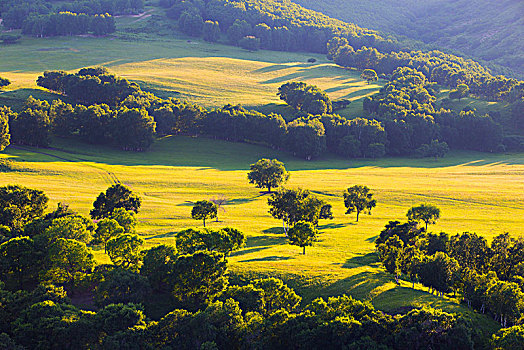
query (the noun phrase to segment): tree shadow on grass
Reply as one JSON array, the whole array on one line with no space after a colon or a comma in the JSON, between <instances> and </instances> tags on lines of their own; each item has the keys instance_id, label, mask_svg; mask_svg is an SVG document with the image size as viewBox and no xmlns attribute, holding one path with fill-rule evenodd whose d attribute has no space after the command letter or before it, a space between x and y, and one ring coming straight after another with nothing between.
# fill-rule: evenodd
<instances>
[{"instance_id":1,"label":"tree shadow on grass","mask_svg":"<svg viewBox=\"0 0 524 350\"><path fill-rule=\"evenodd\" d=\"M177 233L178 232L169 232L161 234L146 237L143 239L147 240L158 239L164 238L175 237Z\"/></svg>"},{"instance_id":2,"label":"tree shadow on grass","mask_svg":"<svg viewBox=\"0 0 524 350\"><path fill-rule=\"evenodd\" d=\"M379 262L377 254L373 252L374 253L369 253L364 255L356 256L353 257L347 260L342 266L344 268L355 268L363 266L371 266L376 264Z\"/></svg>"},{"instance_id":3,"label":"tree shadow on grass","mask_svg":"<svg viewBox=\"0 0 524 350\"><path fill-rule=\"evenodd\" d=\"M284 244L286 243L286 239L284 236L280 237L270 236L256 236L254 237L248 237L246 244L246 248L257 247L264 246L262 247L267 247L271 246Z\"/></svg>"},{"instance_id":4,"label":"tree shadow on grass","mask_svg":"<svg viewBox=\"0 0 524 350\"><path fill-rule=\"evenodd\" d=\"M287 260L294 259L293 257L271 256L267 256L269 257L258 258L243 260L239 262L253 262L272 261L283 261Z\"/></svg>"},{"instance_id":5,"label":"tree shadow on grass","mask_svg":"<svg viewBox=\"0 0 524 350\"><path fill-rule=\"evenodd\" d=\"M267 192L260 192L260 194L256 196L249 198L239 198L228 200L227 199L226 205L230 205L245 204L254 201L263 196L267 194Z\"/></svg>"},{"instance_id":6,"label":"tree shadow on grass","mask_svg":"<svg viewBox=\"0 0 524 350\"><path fill-rule=\"evenodd\" d=\"M365 239L365 241L370 243L374 243L375 241L379 236L380 235L376 235Z\"/></svg>"},{"instance_id":7,"label":"tree shadow on grass","mask_svg":"<svg viewBox=\"0 0 524 350\"><path fill-rule=\"evenodd\" d=\"M321 225L318 226L318 230L333 229L337 229L346 227L350 225L357 225L354 223L350 222L348 223L333 223Z\"/></svg>"}]
</instances>

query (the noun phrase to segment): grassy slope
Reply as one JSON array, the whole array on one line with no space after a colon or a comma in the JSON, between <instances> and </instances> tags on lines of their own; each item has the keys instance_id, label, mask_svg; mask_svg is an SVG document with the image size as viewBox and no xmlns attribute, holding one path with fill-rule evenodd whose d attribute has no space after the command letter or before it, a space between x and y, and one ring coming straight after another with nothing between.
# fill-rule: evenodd
<instances>
[{"instance_id":1,"label":"grassy slope","mask_svg":"<svg viewBox=\"0 0 524 350\"><path fill-rule=\"evenodd\" d=\"M356 102L340 114L347 115L363 115L361 98L378 91L379 84L368 85L360 79L358 72L340 68L329 62L321 55L267 51L251 52L230 46L209 43L199 40L183 38L163 38L156 36L141 36L138 42L116 38L94 38L72 37L38 39L24 38L21 43L4 48L2 54L3 58L0 62L0 75L8 78L13 82L9 90L21 90L0 94L0 104L12 103L13 98L19 101L30 94L42 96L42 90L37 91L36 78L45 70L64 70L73 71L86 66L100 65L107 66L112 72L137 82L146 90L150 90L161 96L173 96L186 99L207 107L220 107L228 103L239 104L265 109L271 108L283 113L288 113L276 95L278 87L287 81L302 81L317 85L328 92L331 98L348 98ZM311 56L319 61L314 64L305 63Z\"/></svg>"},{"instance_id":2,"label":"grassy slope","mask_svg":"<svg viewBox=\"0 0 524 350\"><path fill-rule=\"evenodd\" d=\"M430 229L436 232L443 230L451 234L472 230L488 237L507 231L517 235L524 222L524 154L492 155L473 153L454 153L441 161L405 159L351 160L329 157L312 162L298 160L285 153L251 145L230 143L203 138L169 137L158 141L149 153L130 153L58 140L53 144L59 149L44 150L8 148L2 156L11 158L22 171L0 174L0 184L17 183L42 189L50 196L52 206L61 201L70 203L72 208L86 215L97 194L109 186L115 178L132 187L143 199L139 230L145 237L147 247L161 243L174 243L174 234L181 229L202 224L189 218L192 202L223 194L229 199L225 212L220 212L220 223L210 222L211 227L233 226L242 229L249 236L246 248L230 256L231 271L258 275L270 273L290 280L307 299L320 295L350 294L358 298L370 300L379 308L392 311L400 306L429 304L451 310L470 313L448 299L436 298L421 289L412 290L407 282L398 288L375 260L373 239L389 220L402 220L410 205L425 202L434 203L442 209L442 219ZM309 188L334 206L335 220L320 224L321 236L315 246L308 248L305 256L300 254L301 249L287 244L280 227L280 223L268 214L267 195L263 195L245 180L248 165L261 157L277 157L285 162L292 174L288 186ZM354 184L366 184L374 190L379 204L371 216L364 215L358 224L354 222L354 216L345 216L341 195L343 189ZM97 249L95 255L99 262L109 262L102 249Z\"/></svg>"}]
</instances>

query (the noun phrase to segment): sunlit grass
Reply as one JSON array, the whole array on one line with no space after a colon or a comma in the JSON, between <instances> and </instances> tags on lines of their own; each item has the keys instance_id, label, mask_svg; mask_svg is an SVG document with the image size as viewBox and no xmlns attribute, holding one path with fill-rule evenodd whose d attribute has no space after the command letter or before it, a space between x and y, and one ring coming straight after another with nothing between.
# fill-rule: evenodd
<instances>
[{"instance_id":1,"label":"sunlit grass","mask_svg":"<svg viewBox=\"0 0 524 350\"><path fill-rule=\"evenodd\" d=\"M202 225L190 218L192 202L224 194L229 200L224 212L220 212L219 222L209 222L210 227L234 226L244 231L248 237L247 246L229 258L232 273L270 274L288 278L306 298L347 293L364 300L370 300L382 309L393 310L402 306L427 303L459 308L453 301L432 296L419 286L417 291L412 290L407 282L398 288L376 260L373 240L389 220L404 220L406 212L411 205L425 202L434 204L441 208L443 218L429 228L434 232L444 231L453 234L465 231L476 232L489 238L506 231L516 235L521 234L524 221L524 154L495 155L476 153L453 153L437 162L432 159L387 158L379 160L347 160L330 156L310 162L294 158L286 153L257 146L213 140L205 138L169 137L158 141L148 153L131 153L59 140L52 144L58 149L46 150L9 148L2 154L32 172L10 172L0 174L0 185L15 183L42 189L51 197L51 209L59 201L70 203L72 208L86 215L98 193L106 189L115 178L128 185L142 197L143 205L139 215L139 230L146 240L146 248L162 243L174 244L174 234L183 228ZM287 187L301 187L309 189L334 206L335 220L321 222L319 241L312 247L308 247L304 256L298 247L288 245L280 228L281 222L272 218L268 213L267 196L248 183L246 175L249 164L262 157L276 157L284 162L292 174ZM365 184L374 191L378 204L372 215L365 215L355 224L355 218L344 214L342 191L353 184ZM98 262L110 262L99 248L95 253Z\"/></svg>"}]
</instances>

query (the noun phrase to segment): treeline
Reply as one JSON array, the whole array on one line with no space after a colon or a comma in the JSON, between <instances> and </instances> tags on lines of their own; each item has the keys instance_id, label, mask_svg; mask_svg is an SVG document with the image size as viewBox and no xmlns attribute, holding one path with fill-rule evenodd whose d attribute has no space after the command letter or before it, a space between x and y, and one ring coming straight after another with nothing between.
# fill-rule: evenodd
<instances>
[{"instance_id":1,"label":"treeline","mask_svg":"<svg viewBox=\"0 0 524 350\"><path fill-rule=\"evenodd\" d=\"M490 115L478 116L474 110L465 110L458 113L454 111L443 109L437 110L435 103L438 91L436 85L428 80L424 74L414 69L405 67L396 69L389 78L389 82L375 95L364 100L364 110L368 112L383 124L387 135L388 154L395 155L409 154L437 140L444 142L451 148L493 152L505 151L506 147L502 128ZM519 150L522 146L509 143L507 148Z\"/></svg>"},{"instance_id":2,"label":"treeline","mask_svg":"<svg viewBox=\"0 0 524 350\"><path fill-rule=\"evenodd\" d=\"M380 36L377 32L330 18L320 13L308 10L288 0L281 1L263 0L240 0L236 1L216 0L163 0L159 3L167 9L167 17L177 20L182 19L179 24L182 30L191 35L200 36L203 29L208 30L203 22L208 20L216 24L228 37L229 42L237 46L246 37L255 37L259 39L261 48L284 51L301 51L325 53L327 42L335 35L346 37L355 47L369 46L371 45L388 52L396 48L396 41Z\"/></svg>"},{"instance_id":3,"label":"treeline","mask_svg":"<svg viewBox=\"0 0 524 350\"><path fill-rule=\"evenodd\" d=\"M101 219L96 223L61 204L53 212L45 213L49 198L41 191L18 186L0 187L2 233L7 234L0 246L0 337L3 346L12 349L34 348L51 349L59 345L64 349L168 348L187 349L308 349L347 348L414 349L485 348L490 340L464 317L429 308L414 309L404 314L389 315L374 309L370 303L364 303L345 296L318 298L307 304L301 304L302 298L280 280L274 278L254 279L242 284L229 284L226 253L243 245L243 233L235 247L229 245L228 234L237 235L231 227L220 230L190 229L178 232L175 245L161 245L142 251L143 239L135 233L136 222L135 213L139 211L141 199L124 185L115 185L100 194L94 202L90 217ZM519 343L518 328L502 330L493 337L492 346L510 346ZM113 264L96 265L90 247L102 243ZM70 297L79 298L88 303L94 311L86 311L72 304ZM151 320L152 310L159 310L157 300L162 300L164 310L155 322Z\"/></svg>"},{"instance_id":4,"label":"treeline","mask_svg":"<svg viewBox=\"0 0 524 350\"><path fill-rule=\"evenodd\" d=\"M51 134L64 137L76 137L95 144L111 144L126 150L146 150L152 143L156 135L186 134L195 135L202 134L230 141L255 143L286 150L300 157L311 159L322 155L327 151L349 158L367 157L376 159L385 155L412 155L426 157L442 157L451 148L494 152L522 148L520 139L504 139L501 127L488 116L477 116L474 111L464 111L458 114L449 110L435 110L435 86L427 81L422 73L408 68L396 70L379 94L365 100L364 107L371 117L348 120L337 115L327 114L333 107L327 95L316 87L300 83L286 83L280 89L279 96L298 110L298 118L288 123L278 114L265 114L231 105L208 111L196 105L174 99L161 99L149 93L142 92L139 86L111 74L104 68L85 68L74 74L58 71L46 72L38 78L38 85L60 93L77 102L74 106L57 100L51 103L29 99L22 111L16 113L7 108L1 110L2 119L9 120L10 125L5 128L2 136L6 144L11 133L11 142L36 146L48 146Z\"/></svg>"},{"instance_id":5,"label":"treeline","mask_svg":"<svg viewBox=\"0 0 524 350\"><path fill-rule=\"evenodd\" d=\"M22 34L35 36L40 38L54 36L68 36L92 33L95 35L104 35L112 33L116 30L114 18L108 14L94 15L80 14L69 12L60 12L41 15L31 15L26 18L22 25Z\"/></svg>"},{"instance_id":6,"label":"treeline","mask_svg":"<svg viewBox=\"0 0 524 350\"><path fill-rule=\"evenodd\" d=\"M440 295L451 292L459 294L462 301L480 313L489 313L504 327L522 324L524 320L524 239L511 237L508 233L497 235L489 245L486 239L474 233L466 233L450 236L443 232L437 234L429 233L423 228L419 228L416 222L410 221L403 223L392 221L387 225L375 242L379 256L387 271L395 275L397 281L403 275L413 283L419 282Z\"/></svg>"},{"instance_id":7,"label":"treeline","mask_svg":"<svg viewBox=\"0 0 524 350\"><path fill-rule=\"evenodd\" d=\"M491 100L502 100L514 102L524 98L524 82L502 76L493 76L479 64L473 61L438 51L433 51L425 53L420 51L404 51L385 53L379 52L375 47L353 47L345 38L335 37L328 44L328 58L332 58L335 63L344 67L355 67L359 69L372 69L381 74L390 74L399 67L407 67L416 69L425 75L426 79L444 86L455 88L461 84L466 84L473 95Z\"/></svg>"},{"instance_id":8,"label":"treeline","mask_svg":"<svg viewBox=\"0 0 524 350\"><path fill-rule=\"evenodd\" d=\"M83 14L87 15L91 18L96 15L107 14L112 15L107 17L117 15L138 13L143 10L143 0L73 0L66 2L35 0L8 0L0 2L0 13L3 26L9 29L20 29L24 28L24 22L28 21L31 17L41 18L48 18L61 12L70 12L78 15ZM75 21L71 18L68 18L69 22L63 21L57 22L62 26L71 27L70 31L63 30L64 34L58 34L63 35L69 32L74 32L74 28L78 27L79 21Z\"/></svg>"}]
</instances>

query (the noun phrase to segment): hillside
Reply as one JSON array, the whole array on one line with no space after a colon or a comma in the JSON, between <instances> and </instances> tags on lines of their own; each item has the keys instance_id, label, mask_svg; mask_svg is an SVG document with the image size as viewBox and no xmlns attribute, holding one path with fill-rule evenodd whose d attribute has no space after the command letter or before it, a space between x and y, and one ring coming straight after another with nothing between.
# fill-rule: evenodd
<instances>
[{"instance_id":1,"label":"hillside","mask_svg":"<svg viewBox=\"0 0 524 350\"><path fill-rule=\"evenodd\" d=\"M507 0L499 1L477 0L473 1L465 0L454 1L446 0L424 0L420 1L406 0L399 1L387 0L378 2L366 0L295 0L307 8L322 12L330 16L365 27L375 29L410 39L421 41L435 48L453 50L489 64L495 64L510 68L520 77L524 76L524 2L516 0Z\"/></svg>"}]
</instances>

